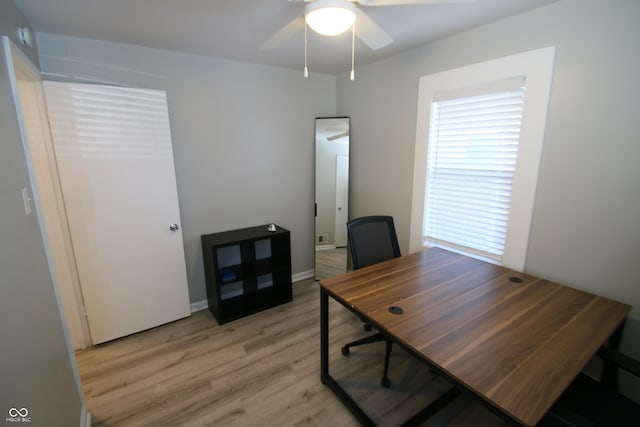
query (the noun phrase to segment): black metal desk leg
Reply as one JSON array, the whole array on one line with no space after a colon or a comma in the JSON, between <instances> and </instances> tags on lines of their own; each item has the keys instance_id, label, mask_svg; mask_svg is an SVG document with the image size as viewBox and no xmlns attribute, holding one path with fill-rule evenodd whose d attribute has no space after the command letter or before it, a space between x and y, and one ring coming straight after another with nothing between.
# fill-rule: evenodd
<instances>
[{"instance_id":1,"label":"black metal desk leg","mask_svg":"<svg viewBox=\"0 0 640 427\"><path fill-rule=\"evenodd\" d=\"M323 288L321 288L320 305L320 319L321 323L320 328L321 341L320 345L321 357L321 380L323 384L327 384L326 379L329 374L329 336L328 299L328 295Z\"/></svg>"},{"instance_id":2,"label":"black metal desk leg","mask_svg":"<svg viewBox=\"0 0 640 427\"><path fill-rule=\"evenodd\" d=\"M602 369L601 382L611 389L617 391L618 389L618 367L613 363L607 360L604 360ZM610 337L607 347L617 351L619 350L626 320L624 320L613 333Z\"/></svg>"},{"instance_id":3,"label":"black metal desk leg","mask_svg":"<svg viewBox=\"0 0 640 427\"><path fill-rule=\"evenodd\" d=\"M321 379L322 383L329 387L358 420L364 426L370 426L375 427L375 423L371 420L357 404L329 373L329 306L328 293L321 287L320 303L321 325Z\"/></svg>"}]
</instances>

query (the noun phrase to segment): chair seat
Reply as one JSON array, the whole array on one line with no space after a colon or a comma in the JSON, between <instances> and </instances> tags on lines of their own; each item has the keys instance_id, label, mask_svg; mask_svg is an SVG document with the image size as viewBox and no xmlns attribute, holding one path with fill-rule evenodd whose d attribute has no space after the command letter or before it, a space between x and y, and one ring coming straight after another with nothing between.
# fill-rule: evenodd
<instances>
[{"instance_id":1,"label":"chair seat","mask_svg":"<svg viewBox=\"0 0 640 427\"><path fill-rule=\"evenodd\" d=\"M608 388L598 381L584 374L580 374L558 401L556 407L561 408L565 414L569 411L577 416L572 418L572 424L579 426L640 427L640 404Z\"/></svg>"}]
</instances>

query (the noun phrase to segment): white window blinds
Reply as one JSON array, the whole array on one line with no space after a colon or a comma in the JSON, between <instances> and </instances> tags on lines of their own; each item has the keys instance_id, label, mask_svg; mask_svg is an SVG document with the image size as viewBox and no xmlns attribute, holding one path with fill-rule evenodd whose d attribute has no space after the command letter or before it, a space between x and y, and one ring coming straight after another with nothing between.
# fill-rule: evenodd
<instances>
[{"instance_id":1,"label":"white window blinds","mask_svg":"<svg viewBox=\"0 0 640 427\"><path fill-rule=\"evenodd\" d=\"M423 243L427 245L435 245L478 255L501 262L504 251L510 208L512 188L517 158L525 91L523 78L519 78L488 87L467 91L465 95L458 93L439 94L432 103L427 167Z\"/></svg>"}]
</instances>

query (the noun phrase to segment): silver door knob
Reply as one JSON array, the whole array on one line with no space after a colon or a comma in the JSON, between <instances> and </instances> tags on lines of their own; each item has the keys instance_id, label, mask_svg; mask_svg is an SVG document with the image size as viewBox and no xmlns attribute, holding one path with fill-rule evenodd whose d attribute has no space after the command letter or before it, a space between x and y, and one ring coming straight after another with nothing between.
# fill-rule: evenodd
<instances>
[{"instance_id":1,"label":"silver door knob","mask_svg":"<svg viewBox=\"0 0 640 427\"><path fill-rule=\"evenodd\" d=\"M169 227L170 230L174 232L179 230L179 228L180 228L178 224L170 224Z\"/></svg>"}]
</instances>

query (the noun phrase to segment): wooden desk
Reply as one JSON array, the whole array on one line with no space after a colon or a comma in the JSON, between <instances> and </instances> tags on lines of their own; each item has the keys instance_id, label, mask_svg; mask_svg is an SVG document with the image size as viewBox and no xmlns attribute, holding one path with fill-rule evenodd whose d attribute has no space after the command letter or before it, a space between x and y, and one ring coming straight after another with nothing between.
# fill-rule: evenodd
<instances>
[{"instance_id":1,"label":"wooden desk","mask_svg":"<svg viewBox=\"0 0 640 427\"><path fill-rule=\"evenodd\" d=\"M516 425L535 426L596 352L615 331L618 337L631 306L585 292L440 249L433 248L321 281L321 368L322 382L332 388L363 424L374 424L330 375L328 347L328 295L371 323L398 344L452 381L460 390L469 392L497 413ZM400 307L404 314L392 314L389 307Z\"/></svg>"}]
</instances>

